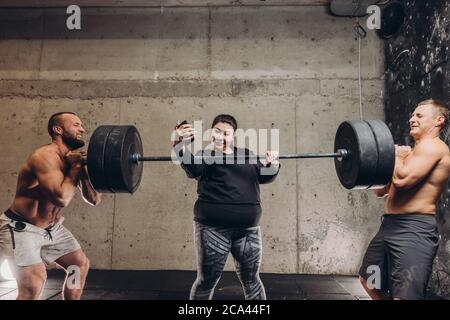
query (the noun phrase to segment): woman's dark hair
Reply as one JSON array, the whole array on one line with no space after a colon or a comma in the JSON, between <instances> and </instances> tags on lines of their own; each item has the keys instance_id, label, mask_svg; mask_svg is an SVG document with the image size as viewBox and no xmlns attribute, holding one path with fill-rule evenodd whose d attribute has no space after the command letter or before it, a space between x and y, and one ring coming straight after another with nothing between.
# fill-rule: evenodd
<instances>
[{"instance_id":1,"label":"woman's dark hair","mask_svg":"<svg viewBox=\"0 0 450 320\"><path fill-rule=\"evenodd\" d=\"M226 123L232 126L235 131L238 127L236 119L232 116L227 114L220 114L214 118L211 128L212 128L218 123L223 122L221 123Z\"/></svg>"}]
</instances>

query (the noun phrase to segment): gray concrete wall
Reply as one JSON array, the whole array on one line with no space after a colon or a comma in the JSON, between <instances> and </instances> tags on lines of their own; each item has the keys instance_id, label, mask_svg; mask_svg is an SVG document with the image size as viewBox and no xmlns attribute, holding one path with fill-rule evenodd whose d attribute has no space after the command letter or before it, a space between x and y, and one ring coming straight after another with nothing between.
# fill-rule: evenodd
<instances>
[{"instance_id":1,"label":"gray concrete wall","mask_svg":"<svg viewBox=\"0 0 450 320\"><path fill-rule=\"evenodd\" d=\"M89 131L102 124L134 124L140 129L147 155L168 155L170 148L169 136L177 119L204 120L209 124L217 113L227 112L235 115L243 128L280 128L280 152L332 151L336 128L342 120L359 118L357 80L358 43L353 34L354 19L329 17L325 7L235 7L222 8L124 9L87 9L83 11L81 31L66 31L64 10L50 9L27 11L0 9L0 103L1 111L0 142L2 153L0 180L0 208L6 208L13 197L19 165L34 147L49 142L45 127L49 114L63 110L75 111L80 115ZM284 161L278 180L262 187L264 254L262 272L355 274L369 240L378 227L383 203L367 191L349 191L340 186L331 160ZM171 163L146 163L142 187L133 195L107 195L99 208L89 207L78 198L65 210L66 224L77 237L91 259L93 268L121 269L195 269L192 228L192 207L196 198L195 181L188 180L182 170ZM366 118L383 118L383 43L370 31L368 37L362 41L364 109ZM234 268L229 260L227 269Z\"/></svg>"}]
</instances>

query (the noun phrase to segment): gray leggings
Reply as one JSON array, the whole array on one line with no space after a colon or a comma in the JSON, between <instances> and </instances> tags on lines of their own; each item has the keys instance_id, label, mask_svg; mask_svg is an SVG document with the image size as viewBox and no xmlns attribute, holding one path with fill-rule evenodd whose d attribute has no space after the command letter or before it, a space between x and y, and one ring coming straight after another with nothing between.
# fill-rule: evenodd
<instances>
[{"instance_id":1,"label":"gray leggings","mask_svg":"<svg viewBox=\"0 0 450 320\"><path fill-rule=\"evenodd\" d=\"M195 241L195 245L197 253L197 278L194 283L191 290L190 295L190 300L202 300L211 299L214 293L214 289L220 278L230 251L234 259L237 273L243 287L246 300L265 300L266 296L264 288L259 276L259 271L261 263L262 249L262 245L260 227L244 228L222 228L207 226L194 221Z\"/></svg>"}]
</instances>

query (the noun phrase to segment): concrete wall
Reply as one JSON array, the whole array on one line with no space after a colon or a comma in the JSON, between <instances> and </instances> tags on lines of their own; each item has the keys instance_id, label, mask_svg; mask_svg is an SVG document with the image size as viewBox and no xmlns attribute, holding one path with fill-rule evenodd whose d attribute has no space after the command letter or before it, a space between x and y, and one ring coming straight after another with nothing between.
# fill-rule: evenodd
<instances>
[{"instance_id":1,"label":"concrete wall","mask_svg":"<svg viewBox=\"0 0 450 320\"><path fill-rule=\"evenodd\" d=\"M423 2L425 1L404 1L405 8L406 22L396 35L386 43L386 65L387 69L386 86L386 116L398 144L414 144L409 135L408 121L410 113L419 102L430 97L441 100L450 105L450 53L449 49L450 41L450 4L446 0ZM441 239L440 248L435 262L433 275L430 284L433 293L443 296L450 297L450 213L449 202L450 184L439 202L439 210L437 218ZM443 139L450 144L448 133Z\"/></svg>"},{"instance_id":2,"label":"concrete wall","mask_svg":"<svg viewBox=\"0 0 450 320\"><path fill-rule=\"evenodd\" d=\"M325 7L221 7L215 8L114 9L85 9L82 13L82 30L68 32L65 28L65 18L63 9L17 10L0 9L0 101L1 111L0 142L2 153L0 180L0 207L6 208L13 197L19 165L36 145L47 143L46 122L52 112L67 110L78 112L90 133L99 124L134 124L140 129L147 155L169 155L170 133L177 119L204 120L209 124L217 113L227 112L235 115L243 128L280 128L280 152L332 151L335 131L342 120L359 118L357 80L358 43L353 33L354 19L329 17ZM317 160L285 161L278 179L273 184L262 186L264 253L262 272L355 274L370 239L378 227L383 204L368 191L349 191L340 186L331 159ZM135 195L107 195L99 207L91 208L78 198L65 210L66 224L78 238L90 257L94 268L117 269L195 269L192 228L192 209L196 196L196 181L188 180L182 170L171 163L145 163L143 183ZM368 37L362 41L364 109L366 118L383 118L383 43L370 31Z\"/></svg>"}]
</instances>

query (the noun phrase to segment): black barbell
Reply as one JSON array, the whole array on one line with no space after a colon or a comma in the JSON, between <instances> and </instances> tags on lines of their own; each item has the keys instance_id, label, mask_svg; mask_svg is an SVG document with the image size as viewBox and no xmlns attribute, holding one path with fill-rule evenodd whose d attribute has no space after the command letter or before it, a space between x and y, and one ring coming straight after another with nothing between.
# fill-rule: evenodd
<instances>
[{"instance_id":1,"label":"black barbell","mask_svg":"<svg viewBox=\"0 0 450 320\"><path fill-rule=\"evenodd\" d=\"M335 153L308 153L286 154L280 155L276 158L281 159L290 159L313 158L329 158L340 157L344 158L347 157L347 150L339 150ZM174 159L169 156L142 156L137 153L132 155L132 160L136 163L141 161L145 162L146 161L154 162L165 161L170 161ZM207 163L213 163L211 162L220 163L224 159L223 156L219 156L205 155L200 156L196 155L192 159L203 160ZM266 159L266 155L235 155L231 157L234 160L261 160Z\"/></svg>"},{"instance_id":2,"label":"black barbell","mask_svg":"<svg viewBox=\"0 0 450 320\"><path fill-rule=\"evenodd\" d=\"M391 180L395 163L395 149L393 137L387 125L382 120L354 120L341 123L336 133L333 153L304 153L280 155L278 159L329 158L334 158L336 171L341 184L348 189L366 189L385 185ZM124 126L108 125L98 127L92 134L88 148L87 163L91 182L97 191L107 193L134 193L138 188L142 179L143 167L143 161L173 161L171 156L144 156L142 140L136 126ZM266 156L256 155L236 156L236 158L249 159L264 159ZM201 160L207 160L207 156L203 156Z\"/></svg>"}]
</instances>

